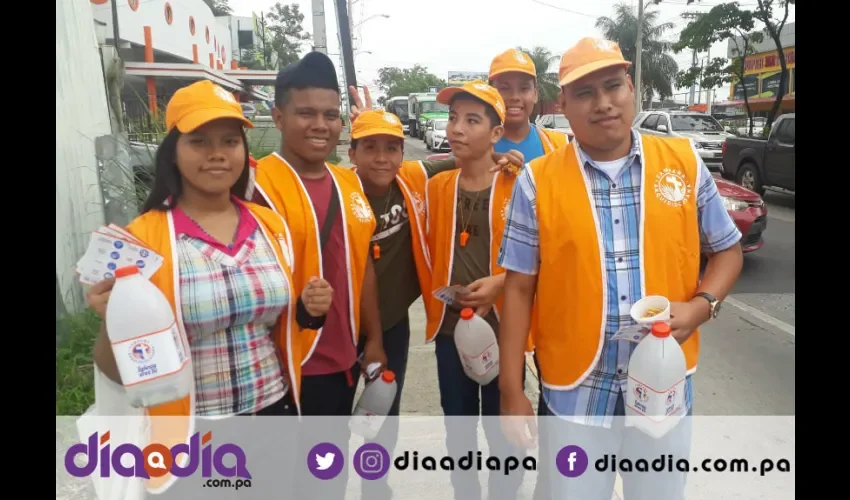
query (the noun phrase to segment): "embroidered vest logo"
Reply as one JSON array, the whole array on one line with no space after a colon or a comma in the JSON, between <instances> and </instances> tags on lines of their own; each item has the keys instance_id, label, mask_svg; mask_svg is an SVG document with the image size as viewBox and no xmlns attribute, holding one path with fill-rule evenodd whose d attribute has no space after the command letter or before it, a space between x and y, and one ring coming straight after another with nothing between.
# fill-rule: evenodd
<instances>
[{"instance_id":1,"label":"embroidered vest logo","mask_svg":"<svg viewBox=\"0 0 850 500\"><path fill-rule=\"evenodd\" d=\"M425 204L420 193L416 192L411 192L411 201L414 210L417 215L425 215Z\"/></svg>"},{"instance_id":2,"label":"embroidered vest logo","mask_svg":"<svg viewBox=\"0 0 850 500\"><path fill-rule=\"evenodd\" d=\"M370 207L369 206L360 194L355 192L350 195L351 202L350 205L352 211L356 218L362 223L367 223L373 220L374 216Z\"/></svg>"},{"instance_id":3,"label":"embroidered vest logo","mask_svg":"<svg viewBox=\"0 0 850 500\"><path fill-rule=\"evenodd\" d=\"M655 182L655 192L658 199L670 206L679 207L685 204L692 194L692 187L686 182L684 174L679 170L666 168L657 174Z\"/></svg>"},{"instance_id":4,"label":"embroidered vest logo","mask_svg":"<svg viewBox=\"0 0 850 500\"><path fill-rule=\"evenodd\" d=\"M510 202L510 198L505 198L500 212L501 212L501 217L503 222L506 222L509 209Z\"/></svg>"}]
</instances>

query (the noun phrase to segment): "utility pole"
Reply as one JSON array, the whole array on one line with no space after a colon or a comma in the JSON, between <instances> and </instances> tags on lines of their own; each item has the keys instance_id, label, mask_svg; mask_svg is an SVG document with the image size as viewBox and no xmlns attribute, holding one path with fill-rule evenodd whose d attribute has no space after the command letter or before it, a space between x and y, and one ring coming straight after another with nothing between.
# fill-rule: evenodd
<instances>
[{"instance_id":1,"label":"utility pole","mask_svg":"<svg viewBox=\"0 0 850 500\"><path fill-rule=\"evenodd\" d=\"M351 0L347 0L347 11L348 15L349 31L351 39L352 50L354 50L354 41L355 39L353 31L354 30L353 17L353 11L352 7L354 2Z\"/></svg>"},{"instance_id":2,"label":"utility pole","mask_svg":"<svg viewBox=\"0 0 850 500\"><path fill-rule=\"evenodd\" d=\"M696 80L695 80L690 87L689 101L689 105L693 105L695 100ZM692 50L692 68L696 67L697 63L697 54L696 50Z\"/></svg>"},{"instance_id":3,"label":"utility pole","mask_svg":"<svg viewBox=\"0 0 850 500\"><path fill-rule=\"evenodd\" d=\"M313 50L327 54L327 45L325 21L324 0L312 0L313 26L313 37L314 43Z\"/></svg>"},{"instance_id":4,"label":"utility pole","mask_svg":"<svg viewBox=\"0 0 850 500\"><path fill-rule=\"evenodd\" d=\"M638 0L638 16L637 37L635 45L635 79L634 83L635 91L635 112L640 114L642 105L642 87L641 83L642 73L642 38L644 22L644 0Z\"/></svg>"},{"instance_id":5,"label":"utility pole","mask_svg":"<svg viewBox=\"0 0 850 500\"><path fill-rule=\"evenodd\" d=\"M712 89L710 88L706 90L706 97L707 111L710 115L710 110L711 102L710 100ZM710 45L707 51L706 56L705 65L706 67L711 63L710 54Z\"/></svg>"},{"instance_id":6,"label":"utility pole","mask_svg":"<svg viewBox=\"0 0 850 500\"><path fill-rule=\"evenodd\" d=\"M339 29L340 45L340 52L343 58L344 74L346 85L346 90L348 86L357 87L356 75L355 71L352 44L352 37L350 20L347 0L336 0L335 4L337 13L337 25ZM346 101L350 110L350 97Z\"/></svg>"},{"instance_id":7,"label":"utility pole","mask_svg":"<svg viewBox=\"0 0 850 500\"><path fill-rule=\"evenodd\" d=\"M703 14L699 12L686 12L681 14L682 19L696 19ZM690 88L689 95L689 105L693 105L695 100L696 82L693 82ZM695 68L697 65L697 51L694 49L692 49L692 68Z\"/></svg>"},{"instance_id":8,"label":"utility pole","mask_svg":"<svg viewBox=\"0 0 850 500\"><path fill-rule=\"evenodd\" d=\"M697 104L701 104L702 95L702 91L703 89L701 83L701 77L700 75L699 87L699 91L697 94ZM700 73L698 74L702 75L704 68L704 60L700 58Z\"/></svg>"}]
</instances>

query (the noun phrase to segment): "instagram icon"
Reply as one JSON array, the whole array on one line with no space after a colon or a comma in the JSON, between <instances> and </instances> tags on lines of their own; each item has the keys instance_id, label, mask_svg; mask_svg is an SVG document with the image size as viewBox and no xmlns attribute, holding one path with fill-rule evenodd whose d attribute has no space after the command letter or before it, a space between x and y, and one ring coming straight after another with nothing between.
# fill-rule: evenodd
<instances>
[{"instance_id":1,"label":"instagram icon","mask_svg":"<svg viewBox=\"0 0 850 500\"><path fill-rule=\"evenodd\" d=\"M389 469L391 460L389 454L385 448L376 443L365 443L356 451L353 457L353 464L356 471L361 477L367 480L376 480L385 476Z\"/></svg>"}]
</instances>

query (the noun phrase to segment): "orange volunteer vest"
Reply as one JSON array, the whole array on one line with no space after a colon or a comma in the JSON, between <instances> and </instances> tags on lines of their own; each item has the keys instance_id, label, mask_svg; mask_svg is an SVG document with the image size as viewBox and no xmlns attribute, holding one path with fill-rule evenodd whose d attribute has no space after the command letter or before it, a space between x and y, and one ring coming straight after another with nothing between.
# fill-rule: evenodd
<instances>
[{"instance_id":1,"label":"orange volunteer vest","mask_svg":"<svg viewBox=\"0 0 850 500\"><path fill-rule=\"evenodd\" d=\"M149 279L164 294L171 304L178 325L187 343L181 308L178 258L176 253L174 228L171 212L154 210L143 214L130 223L127 230L154 251L163 257L162 267ZM150 417L150 441L170 448L179 443L188 443L191 435L195 432L194 415L195 406L194 387L189 396L183 399L148 408L147 412ZM287 307L287 317L277 325L274 337L286 366L294 401L300 416L300 396L301 366L299 362L301 355L298 328L293 328L295 313L294 301L299 295L291 292L291 307ZM293 260L291 240L287 226L281 217L270 210L246 201L246 205L257 220L264 235L273 248L279 264L285 274L290 291L293 291L290 264ZM149 478L146 485L149 492L157 494L167 490L177 477L167 474L161 477Z\"/></svg>"},{"instance_id":2,"label":"orange volunteer vest","mask_svg":"<svg viewBox=\"0 0 850 500\"><path fill-rule=\"evenodd\" d=\"M593 201L590 182L578 157L578 152L573 142L565 148L530 162L529 167L536 186L540 247L540 262L537 290L539 309L536 349L545 387L557 390L570 390L580 385L597 364L603 347L607 306L607 275L605 268L598 214ZM689 301L695 294L699 281L700 245L696 197L700 171L695 153L686 139L664 139L652 136L640 136L643 167L640 237L641 295L662 295L673 301ZM699 348L699 330L682 344L689 374L696 370Z\"/></svg>"},{"instance_id":3,"label":"orange volunteer vest","mask_svg":"<svg viewBox=\"0 0 850 500\"><path fill-rule=\"evenodd\" d=\"M567 135L555 131L537 127L543 146L544 154L548 154L567 145L568 143Z\"/></svg>"},{"instance_id":4,"label":"orange volunteer vest","mask_svg":"<svg viewBox=\"0 0 850 500\"><path fill-rule=\"evenodd\" d=\"M430 290L423 290L423 301L430 305L426 309L427 320L426 333L426 342L433 341L443 321L445 313L445 304L434 297L432 291L449 284L453 262L455 245L458 240L456 229L457 225L457 209L458 185L460 170L456 169L438 174L428 181L426 201L427 213L427 237L432 263L432 280ZM494 175L490 196L490 215L489 219L490 237L490 272L494 277L507 271L497 264L506 221L508 207L516 177L506 176L500 172ZM494 307L498 319L503 303L503 297L499 296ZM532 336L528 336L526 347L527 354L532 352L534 347ZM536 328L532 321L532 331Z\"/></svg>"},{"instance_id":5,"label":"orange volunteer vest","mask_svg":"<svg viewBox=\"0 0 850 500\"><path fill-rule=\"evenodd\" d=\"M401 166L397 175L396 180L403 194L411 227L413 253L418 279L423 292L430 290L431 270L431 263L425 234L426 220L425 200L426 188L428 180L427 172L420 161L404 161ZM356 172L357 167L351 169ZM426 309L429 304L425 303Z\"/></svg>"},{"instance_id":6,"label":"orange volunteer vest","mask_svg":"<svg viewBox=\"0 0 850 500\"><path fill-rule=\"evenodd\" d=\"M269 205L286 220L292 235L294 260L293 281L297 290L303 290L310 277L323 277L322 255L320 249L320 226L310 198L297 172L276 152L258 161L256 167L252 169L254 184L250 187L258 190ZM340 198L340 217L343 223L346 249L346 263L349 291L349 316L353 343L357 345L359 333L361 296L371 237L376 226L376 221L364 193L358 176L352 170L326 163ZM308 361L317 346L323 329L317 330L302 329L302 365Z\"/></svg>"}]
</instances>

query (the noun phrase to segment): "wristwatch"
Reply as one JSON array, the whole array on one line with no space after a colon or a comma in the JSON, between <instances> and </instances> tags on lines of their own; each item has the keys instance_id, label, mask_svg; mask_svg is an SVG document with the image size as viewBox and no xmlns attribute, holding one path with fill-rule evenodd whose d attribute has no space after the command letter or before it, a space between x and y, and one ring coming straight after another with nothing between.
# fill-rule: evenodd
<instances>
[{"instance_id":1,"label":"wristwatch","mask_svg":"<svg viewBox=\"0 0 850 500\"><path fill-rule=\"evenodd\" d=\"M716 318L720 310L721 306L721 302L715 297L710 294L704 292L700 292L695 295L701 297L708 301L710 305L710 319Z\"/></svg>"}]
</instances>

